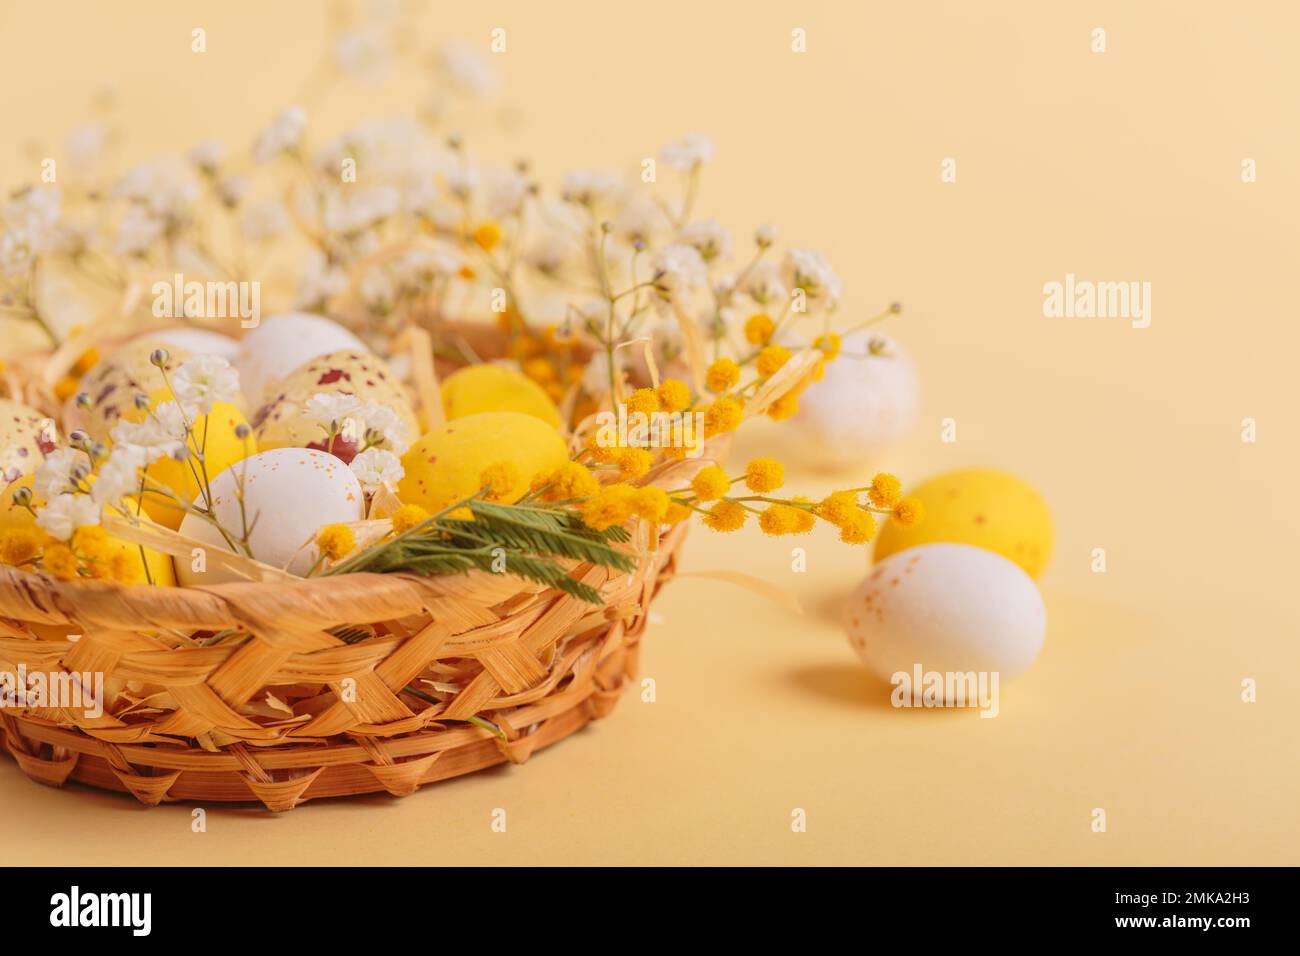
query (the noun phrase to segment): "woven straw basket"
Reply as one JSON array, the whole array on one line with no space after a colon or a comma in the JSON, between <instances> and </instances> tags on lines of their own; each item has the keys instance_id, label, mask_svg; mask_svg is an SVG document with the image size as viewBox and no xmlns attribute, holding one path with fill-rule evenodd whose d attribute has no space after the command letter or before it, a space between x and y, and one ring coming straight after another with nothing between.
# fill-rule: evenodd
<instances>
[{"instance_id":1,"label":"woven straw basket","mask_svg":"<svg viewBox=\"0 0 1300 956\"><path fill-rule=\"evenodd\" d=\"M636 670L639 643L654 594L671 578L687 528L685 522L662 534L642 523L632 542L644 555L632 573L576 564L570 573L601 592L605 603L599 607L515 577L480 572L442 577L368 573L317 578L165 588L92 581L66 582L0 564L0 671L103 675L109 695L130 683L156 691L135 707L94 717L73 709L0 709L0 745L34 781L59 787L70 781L133 794L140 801L259 802L276 812L311 799L374 792L409 795L423 785L506 762L523 764L532 754L610 713ZM280 714L267 706L277 687L293 687L297 703ZM705 460L725 457L725 435L706 445ZM236 635L206 645L205 636L233 630ZM328 632L341 627L351 629L350 642Z\"/></svg>"}]
</instances>

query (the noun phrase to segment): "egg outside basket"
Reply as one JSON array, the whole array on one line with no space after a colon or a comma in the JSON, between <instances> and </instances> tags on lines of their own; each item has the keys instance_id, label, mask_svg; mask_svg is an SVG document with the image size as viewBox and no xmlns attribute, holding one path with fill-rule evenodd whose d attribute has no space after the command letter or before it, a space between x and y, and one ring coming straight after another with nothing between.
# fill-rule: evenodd
<instances>
[{"instance_id":1,"label":"egg outside basket","mask_svg":"<svg viewBox=\"0 0 1300 956\"><path fill-rule=\"evenodd\" d=\"M598 606L506 576L481 572L443 577L368 573L298 581L175 588L68 582L0 565L0 671L103 675L110 692L132 682L164 689L133 707L92 717L79 709L0 709L0 746L35 781L60 787L69 781L131 793L144 804L183 800L204 802L257 801L278 812L310 799L382 791L403 797L430 783L506 762L517 763L612 711L625 683L633 677L650 601L672 574L687 527L683 523L661 536L643 526L637 533L646 554L631 574L580 564L571 573L601 592L606 603ZM267 694L286 686L318 688L289 712L270 717ZM341 625L372 635L351 643L327 631ZM188 635L234 630L238 633L208 646Z\"/></svg>"}]
</instances>

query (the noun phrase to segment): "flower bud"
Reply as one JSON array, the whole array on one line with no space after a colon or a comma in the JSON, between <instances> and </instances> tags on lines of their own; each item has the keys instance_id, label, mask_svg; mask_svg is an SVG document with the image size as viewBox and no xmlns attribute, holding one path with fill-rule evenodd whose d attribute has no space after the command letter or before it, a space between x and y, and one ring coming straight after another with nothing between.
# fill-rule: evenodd
<instances>
[{"instance_id":1,"label":"flower bud","mask_svg":"<svg viewBox=\"0 0 1300 956\"><path fill-rule=\"evenodd\" d=\"M149 360L151 364L161 369L165 368L169 359L169 352L165 349L160 348L154 350L150 353Z\"/></svg>"}]
</instances>

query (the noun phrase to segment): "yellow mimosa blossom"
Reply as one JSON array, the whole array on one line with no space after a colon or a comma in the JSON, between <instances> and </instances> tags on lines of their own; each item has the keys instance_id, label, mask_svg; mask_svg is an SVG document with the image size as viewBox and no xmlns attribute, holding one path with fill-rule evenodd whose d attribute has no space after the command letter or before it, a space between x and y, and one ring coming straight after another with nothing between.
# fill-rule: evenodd
<instances>
[{"instance_id":1,"label":"yellow mimosa blossom","mask_svg":"<svg viewBox=\"0 0 1300 956\"><path fill-rule=\"evenodd\" d=\"M643 448L635 447L620 448L614 460L623 478L637 478L646 474L649 470L653 460L650 452Z\"/></svg>"},{"instance_id":2,"label":"yellow mimosa blossom","mask_svg":"<svg viewBox=\"0 0 1300 956\"><path fill-rule=\"evenodd\" d=\"M760 494L777 489L784 483L784 469L781 463L771 458L755 458L747 464L745 474L745 484L750 490Z\"/></svg>"},{"instance_id":3,"label":"yellow mimosa blossom","mask_svg":"<svg viewBox=\"0 0 1300 956\"><path fill-rule=\"evenodd\" d=\"M713 530L721 532L730 532L740 529L745 522L747 513L739 503L725 499L717 502L711 507L703 519L704 524Z\"/></svg>"},{"instance_id":4,"label":"yellow mimosa blossom","mask_svg":"<svg viewBox=\"0 0 1300 956\"><path fill-rule=\"evenodd\" d=\"M862 544L871 540L876 530L876 521L870 512L858 508L840 525L841 531L840 537L843 542L851 544Z\"/></svg>"},{"instance_id":5,"label":"yellow mimosa blossom","mask_svg":"<svg viewBox=\"0 0 1300 956\"><path fill-rule=\"evenodd\" d=\"M720 397L708 407L705 413L705 434L707 438L717 434L735 431L743 419L743 405L734 399L724 397Z\"/></svg>"},{"instance_id":6,"label":"yellow mimosa blossom","mask_svg":"<svg viewBox=\"0 0 1300 956\"><path fill-rule=\"evenodd\" d=\"M660 404L662 409L669 412L677 412L686 409L691 403L690 387L680 380L669 379L662 381L657 391Z\"/></svg>"},{"instance_id":7,"label":"yellow mimosa blossom","mask_svg":"<svg viewBox=\"0 0 1300 956\"><path fill-rule=\"evenodd\" d=\"M763 313L758 313L751 316L745 323L744 332L747 341L756 345L764 345L768 343L775 330L773 320L767 315Z\"/></svg>"},{"instance_id":8,"label":"yellow mimosa blossom","mask_svg":"<svg viewBox=\"0 0 1300 956\"><path fill-rule=\"evenodd\" d=\"M472 236L474 242L486 251L491 251L500 241L502 234L499 224L492 220L486 220L478 225L474 230Z\"/></svg>"},{"instance_id":9,"label":"yellow mimosa blossom","mask_svg":"<svg viewBox=\"0 0 1300 956\"><path fill-rule=\"evenodd\" d=\"M663 519L666 524L676 524L688 519L692 513L692 509L678 501L672 500Z\"/></svg>"},{"instance_id":10,"label":"yellow mimosa blossom","mask_svg":"<svg viewBox=\"0 0 1300 956\"><path fill-rule=\"evenodd\" d=\"M791 390L782 395L767 408L766 415L776 421L786 421L797 413L799 405L799 397L797 391Z\"/></svg>"},{"instance_id":11,"label":"yellow mimosa blossom","mask_svg":"<svg viewBox=\"0 0 1300 956\"><path fill-rule=\"evenodd\" d=\"M759 515L759 524L762 531L766 534L776 536L799 533L806 529L801 518L801 509L785 504L778 503L771 505Z\"/></svg>"},{"instance_id":12,"label":"yellow mimosa blossom","mask_svg":"<svg viewBox=\"0 0 1300 956\"><path fill-rule=\"evenodd\" d=\"M0 540L0 563L13 566L21 565L35 558L41 550L42 536L33 528L14 528L4 532Z\"/></svg>"},{"instance_id":13,"label":"yellow mimosa blossom","mask_svg":"<svg viewBox=\"0 0 1300 956\"><path fill-rule=\"evenodd\" d=\"M564 501L589 497L599 491L600 483L587 467L577 462L570 461L534 482L535 486L550 485L543 495L544 500L553 501Z\"/></svg>"},{"instance_id":14,"label":"yellow mimosa blossom","mask_svg":"<svg viewBox=\"0 0 1300 956\"><path fill-rule=\"evenodd\" d=\"M646 387L635 390L626 400L625 404L628 414L641 413L649 415L660 410L660 399L655 389Z\"/></svg>"},{"instance_id":15,"label":"yellow mimosa blossom","mask_svg":"<svg viewBox=\"0 0 1300 956\"><path fill-rule=\"evenodd\" d=\"M759 352L756 362L756 369L758 374L766 378L774 374L788 362L791 357L790 351L785 347L778 345L768 345Z\"/></svg>"},{"instance_id":16,"label":"yellow mimosa blossom","mask_svg":"<svg viewBox=\"0 0 1300 956\"><path fill-rule=\"evenodd\" d=\"M815 516L812 510L812 503L808 498L796 497L791 500L792 505L804 507L794 507L797 514L795 533L806 533L813 530L815 523Z\"/></svg>"},{"instance_id":17,"label":"yellow mimosa blossom","mask_svg":"<svg viewBox=\"0 0 1300 956\"><path fill-rule=\"evenodd\" d=\"M709 501L724 497L730 488L731 481L723 469L715 465L711 465L703 468L695 475L691 482L691 487L700 501Z\"/></svg>"},{"instance_id":18,"label":"yellow mimosa blossom","mask_svg":"<svg viewBox=\"0 0 1300 956\"><path fill-rule=\"evenodd\" d=\"M585 447L594 462L607 463L613 461L619 450L618 448L600 444L600 431L595 431L588 436L585 442Z\"/></svg>"},{"instance_id":19,"label":"yellow mimosa blossom","mask_svg":"<svg viewBox=\"0 0 1300 956\"><path fill-rule=\"evenodd\" d=\"M420 505L408 504L399 508L391 517L392 529L395 534L402 534L421 524L430 517L430 513Z\"/></svg>"},{"instance_id":20,"label":"yellow mimosa blossom","mask_svg":"<svg viewBox=\"0 0 1300 956\"><path fill-rule=\"evenodd\" d=\"M109 574L113 579L122 583L148 583L143 564L136 555L128 551L115 550L109 558L108 569Z\"/></svg>"},{"instance_id":21,"label":"yellow mimosa blossom","mask_svg":"<svg viewBox=\"0 0 1300 956\"><path fill-rule=\"evenodd\" d=\"M878 473L873 478L867 493L869 499L874 506L881 508L892 508L897 502L901 493L901 485L899 479L890 473Z\"/></svg>"},{"instance_id":22,"label":"yellow mimosa blossom","mask_svg":"<svg viewBox=\"0 0 1300 956\"><path fill-rule=\"evenodd\" d=\"M355 538L351 529L345 525L339 524L331 524L320 529L316 536L316 543L320 549L321 553L332 560L337 560L352 551L355 547Z\"/></svg>"},{"instance_id":23,"label":"yellow mimosa blossom","mask_svg":"<svg viewBox=\"0 0 1300 956\"><path fill-rule=\"evenodd\" d=\"M582 508L582 517L585 524L594 529L600 531L628 520L633 514L638 489L626 483L618 483L605 486L585 502Z\"/></svg>"},{"instance_id":24,"label":"yellow mimosa blossom","mask_svg":"<svg viewBox=\"0 0 1300 956\"><path fill-rule=\"evenodd\" d=\"M543 357L530 358L522 364L522 370L527 377L540 383L550 383L557 379L558 373L550 361Z\"/></svg>"},{"instance_id":25,"label":"yellow mimosa blossom","mask_svg":"<svg viewBox=\"0 0 1300 956\"><path fill-rule=\"evenodd\" d=\"M638 516L655 523L663 523L670 505L669 497L663 489L655 486L646 486L638 489L633 497L632 508Z\"/></svg>"},{"instance_id":26,"label":"yellow mimosa blossom","mask_svg":"<svg viewBox=\"0 0 1300 956\"><path fill-rule=\"evenodd\" d=\"M740 374L740 367L735 361L729 358L720 358L711 364L706 371L706 386L709 391L716 393L723 393L734 387L738 382Z\"/></svg>"},{"instance_id":27,"label":"yellow mimosa blossom","mask_svg":"<svg viewBox=\"0 0 1300 956\"><path fill-rule=\"evenodd\" d=\"M855 492L849 491L836 491L821 501L817 509L817 514L825 520L834 525L842 527L859 509Z\"/></svg>"},{"instance_id":28,"label":"yellow mimosa blossom","mask_svg":"<svg viewBox=\"0 0 1300 956\"><path fill-rule=\"evenodd\" d=\"M42 556L42 564L45 571L57 578L65 580L71 580L77 578L77 560L75 554L67 545L60 542L55 542L46 544Z\"/></svg>"},{"instance_id":29,"label":"yellow mimosa blossom","mask_svg":"<svg viewBox=\"0 0 1300 956\"><path fill-rule=\"evenodd\" d=\"M481 472L479 480L481 488L485 489L484 497L489 500L496 501L505 500L520 483L521 478L518 468L512 463L508 461L501 461L491 464Z\"/></svg>"},{"instance_id":30,"label":"yellow mimosa blossom","mask_svg":"<svg viewBox=\"0 0 1300 956\"><path fill-rule=\"evenodd\" d=\"M918 498L908 496L900 499L893 507L893 520L901 525L909 525L919 522L924 516L924 505Z\"/></svg>"}]
</instances>

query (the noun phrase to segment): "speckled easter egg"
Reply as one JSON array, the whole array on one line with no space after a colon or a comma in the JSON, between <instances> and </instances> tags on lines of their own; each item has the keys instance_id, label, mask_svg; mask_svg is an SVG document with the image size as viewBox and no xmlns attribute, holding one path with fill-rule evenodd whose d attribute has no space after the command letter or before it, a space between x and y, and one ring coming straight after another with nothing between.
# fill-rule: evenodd
<instances>
[{"instance_id":1,"label":"speckled easter egg","mask_svg":"<svg viewBox=\"0 0 1300 956\"><path fill-rule=\"evenodd\" d=\"M886 681L899 671L911 674L917 664L925 671L952 672L998 672L1000 681L1012 679L1027 669L1037 657L1045 638L1046 618L1043 602L1034 582L1014 563L992 552L968 545L940 543L924 545L901 552L878 563L852 594L844 607L843 620L851 645L869 668Z\"/></svg>"},{"instance_id":2,"label":"speckled easter egg","mask_svg":"<svg viewBox=\"0 0 1300 956\"><path fill-rule=\"evenodd\" d=\"M147 548L143 550L143 560L138 546L117 538L109 538L108 544L112 550L126 554L130 578L122 583L152 583L159 586L175 586L175 580L171 558L166 554ZM26 475L10 484L0 494L0 536L12 530L37 528L35 517L31 511L14 503L14 493L21 488L31 489L34 479L34 475ZM44 499L34 493L32 503L38 510L44 503Z\"/></svg>"},{"instance_id":3,"label":"speckled easter egg","mask_svg":"<svg viewBox=\"0 0 1300 956\"><path fill-rule=\"evenodd\" d=\"M559 427L561 420L557 407L541 386L516 370L501 365L489 363L468 366L458 370L447 377L441 384L441 395L447 420L453 420L484 412L516 412L533 416L554 427Z\"/></svg>"},{"instance_id":4,"label":"speckled easter egg","mask_svg":"<svg viewBox=\"0 0 1300 956\"><path fill-rule=\"evenodd\" d=\"M258 450L256 438L240 439L236 434L237 426L247 423L241 411L229 403L215 402L210 413L196 415L192 427L202 449L204 459L203 466L210 478ZM195 463L162 457L147 466L146 473L151 480L168 488L184 501L193 501L201 487ZM144 509L151 519L174 530L178 528L185 514L176 504L155 493L144 496ZM168 389L159 389L150 394L151 408L173 398ZM147 413L133 406L122 418L131 421L141 421Z\"/></svg>"},{"instance_id":5,"label":"speckled easter egg","mask_svg":"<svg viewBox=\"0 0 1300 956\"><path fill-rule=\"evenodd\" d=\"M402 502L419 505L430 511L437 511L479 490L484 469L506 460L515 466L520 479L504 498L513 502L525 494L534 476L553 470L568 460L567 448L556 430L538 418L517 412L487 412L460 418L422 436L401 459L405 474L397 490Z\"/></svg>"},{"instance_id":6,"label":"speckled easter egg","mask_svg":"<svg viewBox=\"0 0 1300 956\"><path fill-rule=\"evenodd\" d=\"M905 436L915 422L919 398L918 380L912 361L898 346L891 343L883 355L870 355L860 336L846 340L839 358L827 363L822 380L811 383L801 396L794 422L800 437L800 449L809 463L825 468L839 468L873 463Z\"/></svg>"},{"instance_id":7,"label":"speckled easter egg","mask_svg":"<svg viewBox=\"0 0 1300 956\"><path fill-rule=\"evenodd\" d=\"M81 419L84 428L96 440L108 442L113 426L125 415L134 410L135 397L140 394L150 394L164 387L163 371L151 363L150 357L156 349L166 350L168 357L166 371L168 376L192 356L186 349L168 344L154 337L135 339L104 358L82 378L78 389L89 396L90 406Z\"/></svg>"},{"instance_id":8,"label":"speckled easter egg","mask_svg":"<svg viewBox=\"0 0 1300 956\"><path fill-rule=\"evenodd\" d=\"M57 427L52 419L31 408L8 399L0 399L0 482L11 482L24 475L32 474L44 460L46 454L53 451L58 439Z\"/></svg>"},{"instance_id":9,"label":"speckled easter egg","mask_svg":"<svg viewBox=\"0 0 1300 956\"><path fill-rule=\"evenodd\" d=\"M322 355L346 350L365 353L366 347L356 336L341 325L325 317L309 313L295 312L271 316L262 321L243 338L236 366L240 374L243 392L251 406L256 407L264 402L271 388L305 362Z\"/></svg>"},{"instance_id":10,"label":"speckled easter egg","mask_svg":"<svg viewBox=\"0 0 1300 956\"><path fill-rule=\"evenodd\" d=\"M925 508L924 520L906 527L890 522L882 531L874 547L877 561L912 546L934 542L958 542L988 549L1017 563L1030 575L1036 577L1045 567L1051 557L1053 538L1051 515L1043 498L1026 482L1010 474L992 469L964 469L943 474L925 482L908 493L920 499Z\"/></svg>"},{"instance_id":11,"label":"speckled easter egg","mask_svg":"<svg viewBox=\"0 0 1300 956\"><path fill-rule=\"evenodd\" d=\"M223 527L237 535L243 524L237 495L239 474L244 476L244 513L253 529L249 541L253 556L261 562L302 575L311 568L319 555L312 538L323 525L359 521L364 515L364 495L358 481L346 465L333 455L309 449L283 448L259 452L213 478L212 485L214 514ZM195 571L193 562L179 557L176 561L176 575L182 585L190 586L240 580L207 563L204 571ZM180 533L218 549L229 550L218 530L210 522L188 513L180 525Z\"/></svg>"},{"instance_id":12,"label":"speckled easter egg","mask_svg":"<svg viewBox=\"0 0 1300 956\"><path fill-rule=\"evenodd\" d=\"M390 369L381 359L365 351L344 350L310 359L277 384L268 399L254 415L252 423L257 432L259 448L311 447L323 450L326 434L322 426L305 415L306 404L318 393L337 393L353 395L364 403L373 403L392 409L401 421L403 448L418 435L419 429L411 403ZM348 463L355 454L361 435L337 437L329 450Z\"/></svg>"}]
</instances>

